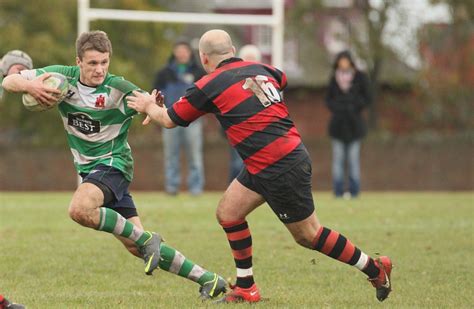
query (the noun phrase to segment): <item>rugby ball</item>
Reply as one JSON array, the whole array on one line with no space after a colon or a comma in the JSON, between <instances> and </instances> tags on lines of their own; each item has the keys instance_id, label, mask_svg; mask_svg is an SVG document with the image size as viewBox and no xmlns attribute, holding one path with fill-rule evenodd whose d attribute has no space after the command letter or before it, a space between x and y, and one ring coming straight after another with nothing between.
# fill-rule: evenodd
<instances>
[{"instance_id":1,"label":"rugby ball","mask_svg":"<svg viewBox=\"0 0 474 309\"><path fill-rule=\"evenodd\" d=\"M29 94L25 93L22 97L22 102L26 109L36 112L43 111L50 109L55 106L65 98L68 92L69 84L66 76L55 72L49 73L51 76L43 81L43 84L49 87L58 89L62 92L54 97L58 98L53 105L49 106L45 106L41 104L33 97Z\"/></svg>"}]
</instances>

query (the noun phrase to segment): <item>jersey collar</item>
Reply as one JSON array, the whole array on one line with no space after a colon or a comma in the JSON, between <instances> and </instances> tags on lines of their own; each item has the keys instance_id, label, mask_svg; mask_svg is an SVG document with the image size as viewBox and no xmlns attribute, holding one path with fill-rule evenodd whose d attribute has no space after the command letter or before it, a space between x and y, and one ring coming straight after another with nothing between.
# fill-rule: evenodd
<instances>
[{"instance_id":1,"label":"jersey collar","mask_svg":"<svg viewBox=\"0 0 474 309\"><path fill-rule=\"evenodd\" d=\"M220 62L216 68L216 69L221 67L227 64L236 62L240 61L244 61L241 58L233 57L226 59Z\"/></svg>"}]
</instances>

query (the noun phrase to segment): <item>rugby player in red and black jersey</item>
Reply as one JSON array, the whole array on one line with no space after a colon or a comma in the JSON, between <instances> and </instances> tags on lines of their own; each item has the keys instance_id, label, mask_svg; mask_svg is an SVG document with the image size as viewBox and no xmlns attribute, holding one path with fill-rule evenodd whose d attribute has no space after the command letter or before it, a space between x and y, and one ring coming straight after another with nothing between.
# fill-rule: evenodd
<instances>
[{"instance_id":1,"label":"rugby player in red and black jersey","mask_svg":"<svg viewBox=\"0 0 474 309\"><path fill-rule=\"evenodd\" d=\"M145 124L152 120L165 127L185 126L206 113L213 113L224 129L229 141L243 159L245 167L227 189L217 208L216 215L227 236L237 268L237 281L231 292L223 298L222 302L257 302L262 298L254 281L252 267L252 240L246 216L266 201L297 242L308 249L316 250L341 262L354 266L365 274L376 289L376 296L379 301L386 299L391 291L390 277L392 266L391 259L385 256L373 259L363 252L342 235L320 224L315 213L311 187L311 177L312 169L309 155L289 114L281 94L287 83L285 74L274 67L254 62L246 62L236 57L230 36L223 30L210 30L201 37L199 47L201 61L208 74L194 84L180 100L167 109L161 105L162 97L156 89L150 94L136 93L128 98L128 106L148 115Z\"/></svg>"}]
</instances>

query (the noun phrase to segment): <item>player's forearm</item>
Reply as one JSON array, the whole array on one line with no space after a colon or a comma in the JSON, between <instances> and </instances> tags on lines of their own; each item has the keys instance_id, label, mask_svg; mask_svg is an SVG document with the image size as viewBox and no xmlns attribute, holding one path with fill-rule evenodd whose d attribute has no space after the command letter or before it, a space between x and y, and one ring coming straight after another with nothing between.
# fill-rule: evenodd
<instances>
[{"instance_id":1,"label":"player's forearm","mask_svg":"<svg viewBox=\"0 0 474 309\"><path fill-rule=\"evenodd\" d=\"M172 128L176 127L176 124L172 121L167 112L167 110L165 107L161 107L155 104L153 104L148 106L146 112L150 118L161 126L165 128Z\"/></svg>"},{"instance_id":2,"label":"player's forearm","mask_svg":"<svg viewBox=\"0 0 474 309\"><path fill-rule=\"evenodd\" d=\"M12 92L28 92L29 81L22 77L21 75L17 74L13 74L6 77L5 78L2 83L2 87L7 91Z\"/></svg>"}]
</instances>

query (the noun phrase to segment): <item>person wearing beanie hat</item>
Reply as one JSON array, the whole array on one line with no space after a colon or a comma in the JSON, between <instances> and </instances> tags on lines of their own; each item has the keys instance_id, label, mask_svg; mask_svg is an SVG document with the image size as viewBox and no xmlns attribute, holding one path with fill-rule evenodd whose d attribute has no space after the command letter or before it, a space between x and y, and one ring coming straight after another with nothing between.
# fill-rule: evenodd
<instances>
[{"instance_id":1,"label":"person wearing beanie hat","mask_svg":"<svg viewBox=\"0 0 474 309\"><path fill-rule=\"evenodd\" d=\"M9 75L14 74L26 69L33 69L33 63L31 57L26 53L20 50L11 50L4 55L1 62L0 69L4 77Z\"/></svg>"},{"instance_id":2,"label":"person wearing beanie hat","mask_svg":"<svg viewBox=\"0 0 474 309\"><path fill-rule=\"evenodd\" d=\"M16 74L23 70L29 69L33 69L33 63L31 57L26 53L20 50L11 50L4 55L0 62L0 84L4 77L12 74ZM0 85L0 100L3 95L3 89Z\"/></svg>"}]
</instances>

